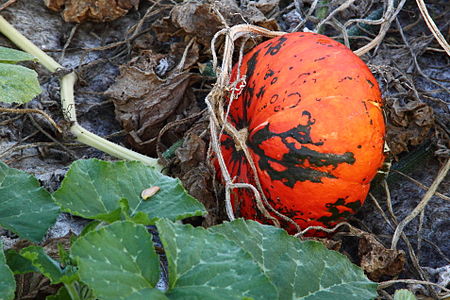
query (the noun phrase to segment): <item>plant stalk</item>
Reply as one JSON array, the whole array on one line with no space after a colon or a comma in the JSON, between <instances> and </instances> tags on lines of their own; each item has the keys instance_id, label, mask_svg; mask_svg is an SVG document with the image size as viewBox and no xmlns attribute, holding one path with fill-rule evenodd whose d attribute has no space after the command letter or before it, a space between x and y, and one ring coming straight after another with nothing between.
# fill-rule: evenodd
<instances>
[{"instance_id":1,"label":"plant stalk","mask_svg":"<svg viewBox=\"0 0 450 300\"><path fill-rule=\"evenodd\" d=\"M67 284L68 283L64 283L64 286L68 292L72 300L81 300L80 296L78 292L73 283Z\"/></svg>"},{"instance_id":2,"label":"plant stalk","mask_svg":"<svg viewBox=\"0 0 450 300\"><path fill-rule=\"evenodd\" d=\"M70 132L75 136L77 141L90 146L121 159L140 161L145 164L154 167L159 170L162 170L162 166L159 164L157 159L146 156L111 142L95 134L90 132L78 124L76 114L74 96L74 87L77 78L74 71L62 77L61 82L61 102L64 118L71 123ZM52 73L65 68L35 45L18 31L0 15L0 32L4 35L20 48L26 52L36 57L40 63Z\"/></svg>"}]
</instances>

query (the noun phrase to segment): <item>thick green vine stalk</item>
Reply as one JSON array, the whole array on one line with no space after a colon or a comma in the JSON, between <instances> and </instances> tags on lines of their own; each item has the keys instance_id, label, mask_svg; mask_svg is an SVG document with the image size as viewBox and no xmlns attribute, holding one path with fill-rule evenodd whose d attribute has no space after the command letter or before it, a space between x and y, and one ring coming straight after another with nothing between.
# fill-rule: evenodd
<instances>
[{"instance_id":1,"label":"thick green vine stalk","mask_svg":"<svg viewBox=\"0 0 450 300\"><path fill-rule=\"evenodd\" d=\"M75 136L77 141L90 146L121 159L142 161L145 164L161 170L162 168L157 159L146 156L133 151L111 142L95 134L90 132L81 126L77 121L74 97L74 86L77 78L75 72L71 72L61 78L61 101L63 112L65 119L71 123L70 132ZM65 69L61 65L35 45L18 31L0 15L0 32L20 48L26 52L36 57L39 62L51 72Z\"/></svg>"}]
</instances>

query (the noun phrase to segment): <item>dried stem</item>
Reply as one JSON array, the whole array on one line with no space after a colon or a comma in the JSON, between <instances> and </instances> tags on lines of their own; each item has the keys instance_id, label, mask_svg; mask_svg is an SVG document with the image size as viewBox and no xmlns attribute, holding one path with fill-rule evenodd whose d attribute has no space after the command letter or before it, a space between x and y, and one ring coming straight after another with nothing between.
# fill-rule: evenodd
<instances>
[{"instance_id":1,"label":"dried stem","mask_svg":"<svg viewBox=\"0 0 450 300\"><path fill-rule=\"evenodd\" d=\"M419 9L428 27L439 43L449 56L450 56L450 47L446 40L442 34L429 14L425 4L423 0L416 0Z\"/></svg>"},{"instance_id":2,"label":"dried stem","mask_svg":"<svg viewBox=\"0 0 450 300\"><path fill-rule=\"evenodd\" d=\"M14 113L18 114L22 114L37 113L42 115L46 119L47 119L50 124L55 127L55 128L58 132L62 133L62 130L50 116L45 112L41 110L37 109L33 109L25 108L27 109L17 108L8 108L0 107L0 112Z\"/></svg>"},{"instance_id":3,"label":"dried stem","mask_svg":"<svg viewBox=\"0 0 450 300\"><path fill-rule=\"evenodd\" d=\"M234 42L241 37L250 36L254 34L261 35L268 37L274 37L286 34L283 32L270 31L260 27L249 25L238 25L233 27L224 29L220 31L213 37L212 42L213 67L217 70L218 78L216 84L206 98L207 105L210 112L211 130L211 140L212 148L215 153L225 182L227 215L230 219L234 218L231 202L231 190L234 188L250 188L255 195L256 205L265 217L272 220L276 226L280 226L278 220L271 215L267 209L279 217L291 223L299 230L301 230L294 221L275 210L270 204L264 194L259 180L255 164L249 151L246 145L246 133L238 130L228 122L228 115L230 106L233 100L239 96L239 92L237 88L241 89L245 83L245 77L241 77L239 73L235 81L230 84L230 77L232 66L232 60L234 49ZM242 149L252 171L256 188L247 185L243 186L239 183L235 183L230 176L220 149L220 138L223 131L226 131L233 139L239 149ZM225 36L225 44L223 57L221 68L217 68L218 62L215 47L218 36ZM224 101L227 97L229 99L226 111ZM241 48L240 62L242 59L243 48ZM226 95L226 91L230 91L230 95Z\"/></svg>"},{"instance_id":4,"label":"dried stem","mask_svg":"<svg viewBox=\"0 0 450 300\"><path fill-rule=\"evenodd\" d=\"M395 231L394 235L392 239L391 249L396 249L397 244L400 236L407 224L412 220L425 208L429 201L435 193L440 184L447 174L450 168L450 159L447 159L444 165L440 170L436 178L431 186L422 199L413 211L403 220L399 223Z\"/></svg>"}]
</instances>

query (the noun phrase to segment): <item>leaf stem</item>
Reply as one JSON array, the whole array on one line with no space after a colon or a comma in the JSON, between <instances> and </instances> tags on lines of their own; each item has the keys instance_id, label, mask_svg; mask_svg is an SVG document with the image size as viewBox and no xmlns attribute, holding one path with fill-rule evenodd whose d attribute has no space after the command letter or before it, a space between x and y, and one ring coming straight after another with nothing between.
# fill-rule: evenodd
<instances>
[{"instance_id":1,"label":"leaf stem","mask_svg":"<svg viewBox=\"0 0 450 300\"><path fill-rule=\"evenodd\" d=\"M64 283L64 285L72 300L81 300L80 296L75 286L74 287L74 283Z\"/></svg>"},{"instance_id":2,"label":"leaf stem","mask_svg":"<svg viewBox=\"0 0 450 300\"><path fill-rule=\"evenodd\" d=\"M32 55L36 57L41 64L51 72L55 72L58 69L63 67L35 45L18 31L1 16L0 17L0 32L5 35L8 39L20 48Z\"/></svg>"},{"instance_id":3,"label":"leaf stem","mask_svg":"<svg viewBox=\"0 0 450 300\"><path fill-rule=\"evenodd\" d=\"M65 119L71 123L70 132L75 135L77 141L93 147L120 159L133 160L140 161L147 165L154 167L159 170L162 170L162 166L158 162L158 160L138 153L109 141L95 134L90 132L78 124L76 114L74 96L74 86L77 78L74 71L62 77L61 82L61 100L62 108ZM52 73L65 68L35 45L18 31L0 15L0 31L9 39L20 48L30 54L36 57L40 63Z\"/></svg>"}]
</instances>

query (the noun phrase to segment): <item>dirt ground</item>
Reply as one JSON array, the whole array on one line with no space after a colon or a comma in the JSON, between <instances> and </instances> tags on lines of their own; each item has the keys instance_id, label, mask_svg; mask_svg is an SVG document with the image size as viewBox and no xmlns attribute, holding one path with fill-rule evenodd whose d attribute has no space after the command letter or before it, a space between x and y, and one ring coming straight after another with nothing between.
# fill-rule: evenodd
<instances>
[{"instance_id":1,"label":"dirt ground","mask_svg":"<svg viewBox=\"0 0 450 300\"><path fill-rule=\"evenodd\" d=\"M275 30L289 31L314 30L323 19L332 14L329 24L320 26L319 32L343 40L338 28L349 20L393 15L391 23L382 39L362 57L372 70L382 89L388 126L387 142L391 150L390 159L392 163L390 175L378 178L373 184L371 194L358 214L349 221L356 228L349 231L343 227L328 244L332 244L365 269L371 279L376 281L399 280L395 285L380 291L380 298L389 299L395 288L407 287L423 297L435 298L444 294L428 285L400 281L404 279L427 281L450 287L450 183L448 175L442 182L422 213L407 225L398 246L404 253L389 249L396 223L406 218L421 200L450 154L449 109L450 70L449 57L437 42L424 21L415 1L359 1L323 0L314 8L316 1L289 1L277 0L255 1L200 1L188 3L180 1L113 1L105 11L86 11L83 6L96 1L46 1L55 11L46 7L43 1L1 1L0 5L11 4L0 12L17 29L66 68L75 70L79 78L74 91L78 120L85 128L112 141L153 157L160 156L175 143L182 145L165 161L169 175L180 177L190 193L204 203L209 212L208 218L190 221L207 227L225 220L223 195L214 193L212 168L206 163L209 143L208 114L204 100L216 80L210 66L212 60L210 42L215 32L223 28L223 20L229 25L249 23ZM10 166L33 173L49 191L57 188L71 162L77 159L94 157L109 160L114 159L100 151L75 142L69 134L59 134L47 120L38 114L15 114L0 112L0 159ZM59 74L51 74L37 64L31 63L27 65L38 71L43 93L23 107L36 108L45 111L62 127L65 123L60 103ZM427 1L428 12L448 42L450 36L450 17L449 2L445 0ZM375 40L381 26L375 24L358 28L349 24L345 25L353 51ZM49 234L48 239L64 236L70 231L79 232L85 222L63 214L58 223ZM0 229L6 246L16 243L15 235ZM13 46L5 37L0 37L0 46ZM21 107L16 105L0 104L4 107ZM20 299L30 299L25 292ZM390 202L394 217L389 213ZM56 4L65 2L65 7ZM394 228L388 225L387 218Z\"/></svg>"}]
</instances>

